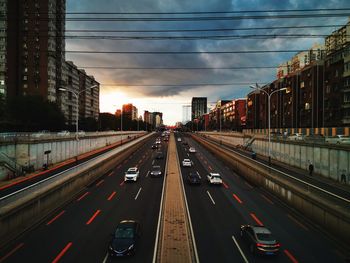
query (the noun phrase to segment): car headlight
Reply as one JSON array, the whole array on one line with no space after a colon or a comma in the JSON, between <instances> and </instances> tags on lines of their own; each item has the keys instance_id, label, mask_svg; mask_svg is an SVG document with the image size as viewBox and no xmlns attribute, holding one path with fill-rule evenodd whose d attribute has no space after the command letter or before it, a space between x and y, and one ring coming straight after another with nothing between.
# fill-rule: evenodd
<instances>
[{"instance_id":1,"label":"car headlight","mask_svg":"<svg viewBox=\"0 0 350 263\"><path fill-rule=\"evenodd\" d=\"M129 246L128 250L132 250L134 248L134 244L133 244Z\"/></svg>"}]
</instances>

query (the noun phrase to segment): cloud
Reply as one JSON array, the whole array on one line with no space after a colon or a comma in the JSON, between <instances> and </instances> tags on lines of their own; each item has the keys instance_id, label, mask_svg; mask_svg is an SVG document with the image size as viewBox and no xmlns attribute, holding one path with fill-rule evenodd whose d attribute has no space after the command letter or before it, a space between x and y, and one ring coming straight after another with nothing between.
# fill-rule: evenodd
<instances>
[{"instance_id":1,"label":"cloud","mask_svg":"<svg viewBox=\"0 0 350 263\"><path fill-rule=\"evenodd\" d=\"M191 96L207 96L209 101L224 98L232 98L245 97L249 90L248 85L214 86L183 86L184 84L199 83L240 83L271 82L275 77L276 69L224 70L220 69L200 70L141 70L113 69L87 69L88 74L92 74L103 84L143 84L152 86L126 87L102 85L101 92L105 94L111 93L115 89L123 89L133 98L137 99L155 97L165 101L181 98L190 102ZM337 7L347 7L348 3L344 0L297 1L255 0L242 1L238 0L208 0L204 1L194 0L131 0L125 1L103 0L67 0L67 12L119 12L123 13L138 12L176 12L217 11L298 9ZM232 54L203 54L191 55L169 54L73 54L67 53L66 57L79 66L140 67L231 67L254 66L275 66L291 58L295 54L289 53ZM310 38L291 39L281 38L264 39L208 40L130 40L117 41L105 40L67 40L67 50L98 50L121 51L213 51L307 49L315 42L324 42L323 38L314 39ZM251 27L345 24L347 18L333 18L311 19L302 19L228 20L223 21L147 22L67 22L67 29L152 30L236 28ZM140 36L145 35L188 36L192 35L201 36L211 35L280 34L306 33L311 34L329 34L335 28L308 28L310 29L257 30L218 32L128 33L88 33L98 35L127 35ZM170 113L170 107L159 104L158 110L168 112L169 116L175 116L175 113ZM150 17L153 15L135 15L125 14L117 17ZM170 13L162 17L171 17ZM164 84L170 86L156 86ZM214 13L206 16L214 16ZM114 16L110 14L105 17ZM150 108L155 106L150 104Z\"/></svg>"}]
</instances>

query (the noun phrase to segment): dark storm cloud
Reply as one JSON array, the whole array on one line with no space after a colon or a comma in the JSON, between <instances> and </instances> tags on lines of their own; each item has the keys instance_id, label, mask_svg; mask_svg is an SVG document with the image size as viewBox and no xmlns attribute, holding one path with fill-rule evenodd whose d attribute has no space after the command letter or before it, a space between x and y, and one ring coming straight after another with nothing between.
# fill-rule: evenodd
<instances>
[{"instance_id":1,"label":"dark storm cloud","mask_svg":"<svg viewBox=\"0 0 350 263\"><path fill-rule=\"evenodd\" d=\"M127 87L128 91L137 97L144 96L155 96L159 97L172 96L191 91L195 94L215 94L215 99L232 96L241 97L249 91L247 85L223 86L180 86L184 84L199 83L235 83L240 82L249 83L273 81L276 69L234 70L157 70L101 70L89 69L88 72L106 84L119 83L154 85L171 84L167 87ZM83 0L67 0L67 12L176 12L209 11L264 10L340 7L347 7L349 1L341 0L302 1L254 0L243 1L239 0L208 0L204 1L172 0L130 0L126 1L100 0L91 1ZM264 54L236 54L214 55L205 54L195 55L139 55L103 54L96 56L83 54L75 55L68 54L67 57L80 66L144 67L221 67L254 66L275 66L291 58L295 54L287 53L268 53ZM323 43L323 39L278 39L213 40L181 41L172 40L152 41L131 40L127 41L90 40L70 40L66 46L70 49L130 51L209 51L250 50L309 49L314 42ZM67 28L108 29L122 29L126 30L145 29L196 29L293 25L346 23L346 19L324 18L326 19L286 19L215 21L185 22L95 22L67 23ZM288 29L284 30L235 31L228 34L284 34L300 32L301 30ZM307 29L302 32L331 33L331 29ZM181 33L184 35L194 35L195 33ZM144 35L147 33L135 33L134 35ZM196 33L198 35L215 33ZM171 35L182 35L179 32ZM112 89L110 86L102 89Z\"/></svg>"}]
</instances>

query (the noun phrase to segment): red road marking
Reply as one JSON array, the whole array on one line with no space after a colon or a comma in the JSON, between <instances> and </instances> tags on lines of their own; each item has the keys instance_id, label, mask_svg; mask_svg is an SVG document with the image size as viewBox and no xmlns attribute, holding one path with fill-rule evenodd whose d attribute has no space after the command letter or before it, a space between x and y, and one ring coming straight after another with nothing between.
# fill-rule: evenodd
<instances>
[{"instance_id":1,"label":"red road marking","mask_svg":"<svg viewBox=\"0 0 350 263\"><path fill-rule=\"evenodd\" d=\"M86 223L86 225L89 225L97 216L101 211L102 210L97 210L94 214Z\"/></svg>"},{"instance_id":2,"label":"red road marking","mask_svg":"<svg viewBox=\"0 0 350 263\"><path fill-rule=\"evenodd\" d=\"M208 161L204 160L204 163L207 164L207 162Z\"/></svg>"},{"instance_id":3,"label":"red road marking","mask_svg":"<svg viewBox=\"0 0 350 263\"><path fill-rule=\"evenodd\" d=\"M108 198L107 200L110 201L116 194L115 190Z\"/></svg>"},{"instance_id":4,"label":"red road marking","mask_svg":"<svg viewBox=\"0 0 350 263\"><path fill-rule=\"evenodd\" d=\"M293 263L298 263L298 262L294 256L287 250L285 248L284 252Z\"/></svg>"},{"instance_id":5,"label":"red road marking","mask_svg":"<svg viewBox=\"0 0 350 263\"><path fill-rule=\"evenodd\" d=\"M274 204L270 199L265 196L266 195L261 194L262 197L268 202L273 205Z\"/></svg>"},{"instance_id":6,"label":"red road marking","mask_svg":"<svg viewBox=\"0 0 350 263\"><path fill-rule=\"evenodd\" d=\"M235 194L233 194L233 196L241 205L243 203L239 197Z\"/></svg>"},{"instance_id":7,"label":"red road marking","mask_svg":"<svg viewBox=\"0 0 350 263\"><path fill-rule=\"evenodd\" d=\"M137 163L139 164L143 161L141 160Z\"/></svg>"},{"instance_id":8,"label":"red road marking","mask_svg":"<svg viewBox=\"0 0 350 263\"><path fill-rule=\"evenodd\" d=\"M230 187L223 181L223 186L227 189Z\"/></svg>"},{"instance_id":9,"label":"red road marking","mask_svg":"<svg viewBox=\"0 0 350 263\"><path fill-rule=\"evenodd\" d=\"M1 258L0 257L0 262L3 262L12 255L24 245L24 243L21 243L19 244L13 249L11 251Z\"/></svg>"},{"instance_id":10,"label":"red road marking","mask_svg":"<svg viewBox=\"0 0 350 263\"><path fill-rule=\"evenodd\" d=\"M87 192L85 193L77 199L77 201L81 201L84 197L88 195L90 192Z\"/></svg>"},{"instance_id":11,"label":"red road marking","mask_svg":"<svg viewBox=\"0 0 350 263\"><path fill-rule=\"evenodd\" d=\"M52 262L53 263L57 263L63 256L72 245L72 242L69 242L65 247L56 257Z\"/></svg>"},{"instance_id":12,"label":"red road marking","mask_svg":"<svg viewBox=\"0 0 350 263\"><path fill-rule=\"evenodd\" d=\"M97 187L103 183L104 181L104 179L100 180L96 185L96 187Z\"/></svg>"},{"instance_id":13,"label":"red road marking","mask_svg":"<svg viewBox=\"0 0 350 263\"><path fill-rule=\"evenodd\" d=\"M302 228L307 231L309 231L309 230L305 225L300 222L295 218L292 216L288 214L287 215L291 220Z\"/></svg>"},{"instance_id":14,"label":"red road marking","mask_svg":"<svg viewBox=\"0 0 350 263\"><path fill-rule=\"evenodd\" d=\"M109 177L113 175L113 171L109 173L108 176Z\"/></svg>"},{"instance_id":15,"label":"red road marking","mask_svg":"<svg viewBox=\"0 0 350 263\"><path fill-rule=\"evenodd\" d=\"M251 216L256 222L259 226L263 226L263 223L258 219L254 213L250 213Z\"/></svg>"},{"instance_id":16,"label":"red road marking","mask_svg":"<svg viewBox=\"0 0 350 263\"><path fill-rule=\"evenodd\" d=\"M212 168L209 164L208 168L211 170L212 170Z\"/></svg>"},{"instance_id":17,"label":"red road marking","mask_svg":"<svg viewBox=\"0 0 350 263\"><path fill-rule=\"evenodd\" d=\"M59 217L65 213L65 210L62 211L47 223L46 225L49 225L59 218Z\"/></svg>"},{"instance_id":18,"label":"red road marking","mask_svg":"<svg viewBox=\"0 0 350 263\"><path fill-rule=\"evenodd\" d=\"M123 186L125 182L124 179L120 184L120 186Z\"/></svg>"}]
</instances>

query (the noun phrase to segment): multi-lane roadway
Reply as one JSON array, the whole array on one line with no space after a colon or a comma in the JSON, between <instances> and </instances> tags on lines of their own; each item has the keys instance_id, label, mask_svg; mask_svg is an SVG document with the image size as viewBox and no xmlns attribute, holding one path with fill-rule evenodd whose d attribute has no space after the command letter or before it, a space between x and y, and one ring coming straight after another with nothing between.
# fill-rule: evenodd
<instances>
[{"instance_id":1,"label":"multi-lane roadway","mask_svg":"<svg viewBox=\"0 0 350 263\"><path fill-rule=\"evenodd\" d=\"M185 158L190 158L194 164L191 168L185 167L181 168L190 213L199 256L200 262L260 262L270 260L277 262L343 262L342 256L338 253L336 244L327 238L322 232L301 216L282 204L267 192L248 183L231 169L192 139L181 135L181 142L176 141L180 163ZM249 248L240 238L240 224L264 225L269 228L282 245L279 257L262 257L250 254ZM224 183L221 187L209 185L206 180L206 175L210 172L217 172L221 174ZM198 172L202 178L202 182L200 186L186 184L186 177L189 172ZM196 148L197 153L189 153L188 149L192 146ZM184 145L184 141L188 141L188 145Z\"/></svg>"},{"instance_id":2,"label":"multi-lane roadway","mask_svg":"<svg viewBox=\"0 0 350 263\"><path fill-rule=\"evenodd\" d=\"M108 262L107 250L111 235L120 221L127 219L137 220L141 223L142 236L135 256L130 258L129 262L151 262L153 257L162 189L164 177L156 178L149 177L152 165L160 165L163 173L164 173L166 159L156 159L157 152L162 151L165 156L167 149L167 143L163 142L161 148L156 150L151 149L151 145L155 142L153 137L120 165L116 166L114 170L103 175L68 204L55 212L38 226L26 232L0 253L0 262ZM124 183L124 174L127 169L136 166L140 169L140 179L134 183Z\"/></svg>"},{"instance_id":3,"label":"multi-lane roadway","mask_svg":"<svg viewBox=\"0 0 350 263\"><path fill-rule=\"evenodd\" d=\"M183 134L175 134L183 140L177 143L179 162L188 157L194 162L192 167L180 167L182 175L198 253L200 262L260 262L264 261L283 262L344 262L343 256L338 250L336 243L329 238L318 228L265 191L251 185L190 137ZM157 152L161 150L166 157L167 142L162 141L161 149L151 149L154 137L145 143L132 155L112 171L104 174L68 204L56 211L38 226L29 230L0 252L0 262L109 262L107 251L108 243L115 228L120 221L126 219L138 220L142 227L142 234L135 256L126 259L127 262L152 262L153 257L164 177L150 178L150 172L153 165L160 165L163 173L166 165L166 159L156 159ZM264 225L270 229L281 244L281 254L277 257L262 257L250 254L248 246L240 239L240 225L245 223ZM140 170L140 179L134 183L123 183L124 172L129 168L136 165ZM222 186L209 186L205 176L210 172L219 172L224 182ZM199 173L202 178L202 185L194 186L186 183L186 176L190 171ZM196 148L197 153L188 153L191 146ZM187 141L189 145L184 145L182 141Z\"/></svg>"}]
</instances>

